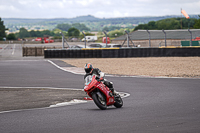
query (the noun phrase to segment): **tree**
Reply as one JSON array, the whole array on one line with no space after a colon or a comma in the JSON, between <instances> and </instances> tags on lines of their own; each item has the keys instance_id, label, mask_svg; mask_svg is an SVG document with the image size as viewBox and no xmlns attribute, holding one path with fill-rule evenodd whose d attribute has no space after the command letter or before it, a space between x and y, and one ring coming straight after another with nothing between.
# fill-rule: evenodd
<instances>
[{"instance_id":1,"label":"tree","mask_svg":"<svg viewBox=\"0 0 200 133\"><path fill-rule=\"evenodd\" d=\"M71 25L73 26L71 27L74 27L79 30L82 31L89 31L91 30L87 27L86 26L85 24L75 23Z\"/></svg>"},{"instance_id":2,"label":"tree","mask_svg":"<svg viewBox=\"0 0 200 133\"><path fill-rule=\"evenodd\" d=\"M58 24L56 27L56 28L64 31L68 31L72 26L68 24Z\"/></svg>"},{"instance_id":3,"label":"tree","mask_svg":"<svg viewBox=\"0 0 200 133\"><path fill-rule=\"evenodd\" d=\"M110 29L106 26L101 30L104 31L108 32L109 30Z\"/></svg>"},{"instance_id":4,"label":"tree","mask_svg":"<svg viewBox=\"0 0 200 133\"><path fill-rule=\"evenodd\" d=\"M166 30L177 29L181 29L181 18L170 18L161 20L154 22L156 21L151 21L147 23L149 24L141 24L136 27L135 28L134 30L142 29L147 30L147 29L150 30L162 30L162 29ZM184 29L193 28L194 24L194 23L196 19L193 18L189 19L183 18L182 21L182 28Z\"/></svg>"},{"instance_id":5,"label":"tree","mask_svg":"<svg viewBox=\"0 0 200 133\"><path fill-rule=\"evenodd\" d=\"M28 31L24 28L20 28L19 35L20 38L30 37L30 35Z\"/></svg>"},{"instance_id":6,"label":"tree","mask_svg":"<svg viewBox=\"0 0 200 133\"><path fill-rule=\"evenodd\" d=\"M85 24L75 23L71 24L72 25L68 24L59 24L55 27L58 29L62 30L63 31L67 31L71 28L73 27L81 31L89 31L91 30L87 27L86 26Z\"/></svg>"},{"instance_id":7,"label":"tree","mask_svg":"<svg viewBox=\"0 0 200 133\"><path fill-rule=\"evenodd\" d=\"M200 15L198 15L199 17L199 19L195 20L194 28L196 29L200 29Z\"/></svg>"},{"instance_id":8,"label":"tree","mask_svg":"<svg viewBox=\"0 0 200 133\"><path fill-rule=\"evenodd\" d=\"M35 31L33 30L32 29L29 33L31 37L37 37L37 35Z\"/></svg>"},{"instance_id":9,"label":"tree","mask_svg":"<svg viewBox=\"0 0 200 133\"><path fill-rule=\"evenodd\" d=\"M16 40L16 37L14 33L10 33L7 37L7 40Z\"/></svg>"},{"instance_id":10,"label":"tree","mask_svg":"<svg viewBox=\"0 0 200 133\"><path fill-rule=\"evenodd\" d=\"M96 35L88 32L86 32L85 34L84 32L85 36L94 36ZM84 38L84 35L82 34L81 33L80 38Z\"/></svg>"},{"instance_id":11,"label":"tree","mask_svg":"<svg viewBox=\"0 0 200 133\"><path fill-rule=\"evenodd\" d=\"M81 32L77 29L73 27L69 29L68 32L68 36L71 37L79 37L80 33Z\"/></svg>"},{"instance_id":12,"label":"tree","mask_svg":"<svg viewBox=\"0 0 200 133\"><path fill-rule=\"evenodd\" d=\"M3 22L3 20L2 22L0 17L0 40L3 40L4 36L5 38L6 36L5 30L7 30L4 25Z\"/></svg>"},{"instance_id":13,"label":"tree","mask_svg":"<svg viewBox=\"0 0 200 133\"><path fill-rule=\"evenodd\" d=\"M108 34L109 37L118 37L124 34L125 34L124 30L113 30L115 31L110 31Z\"/></svg>"},{"instance_id":14,"label":"tree","mask_svg":"<svg viewBox=\"0 0 200 133\"><path fill-rule=\"evenodd\" d=\"M154 21L150 21L148 24L149 29L156 29L156 22Z\"/></svg>"}]
</instances>

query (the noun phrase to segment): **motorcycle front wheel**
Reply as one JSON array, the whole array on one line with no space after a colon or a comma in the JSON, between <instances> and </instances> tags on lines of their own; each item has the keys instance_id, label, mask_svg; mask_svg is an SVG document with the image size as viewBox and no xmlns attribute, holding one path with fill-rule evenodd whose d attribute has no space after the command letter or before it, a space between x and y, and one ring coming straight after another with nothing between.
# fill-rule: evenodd
<instances>
[{"instance_id":1,"label":"motorcycle front wheel","mask_svg":"<svg viewBox=\"0 0 200 133\"><path fill-rule=\"evenodd\" d=\"M115 96L115 101L114 106L117 108L121 108L123 106L123 102L121 96L118 94L119 95Z\"/></svg>"},{"instance_id":2,"label":"motorcycle front wheel","mask_svg":"<svg viewBox=\"0 0 200 133\"><path fill-rule=\"evenodd\" d=\"M101 94L103 93L98 92L98 95L97 92L95 92L92 94L92 98L97 106L102 110L108 109L107 108L106 99L104 95Z\"/></svg>"}]
</instances>

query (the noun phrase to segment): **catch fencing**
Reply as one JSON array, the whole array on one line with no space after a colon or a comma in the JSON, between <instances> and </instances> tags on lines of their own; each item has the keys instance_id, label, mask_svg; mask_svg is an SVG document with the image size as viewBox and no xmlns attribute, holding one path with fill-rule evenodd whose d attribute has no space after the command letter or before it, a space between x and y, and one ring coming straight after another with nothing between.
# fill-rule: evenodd
<instances>
[{"instance_id":1,"label":"catch fencing","mask_svg":"<svg viewBox=\"0 0 200 133\"><path fill-rule=\"evenodd\" d=\"M200 29L183 29L181 30L139 30L129 33L126 34L112 40L112 43L122 44L123 46L140 47L155 47L166 46L164 47L171 46L181 46L182 41L188 41L190 42L189 46L195 46L193 42L194 41L200 41L200 39L196 39L200 37Z\"/></svg>"}]
</instances>

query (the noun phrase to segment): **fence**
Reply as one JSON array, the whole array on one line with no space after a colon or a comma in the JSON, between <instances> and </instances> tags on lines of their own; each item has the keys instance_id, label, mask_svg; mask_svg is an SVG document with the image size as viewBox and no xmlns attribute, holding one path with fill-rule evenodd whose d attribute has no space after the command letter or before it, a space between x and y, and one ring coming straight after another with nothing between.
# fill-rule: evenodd
<instances>
[{"instance_id":1,"label":"fence","mask_svg":"<svg viewBox=\"0 0 200 133\"><path fill-rule=\"evenodd\" d=\"M112 44L113 43L121 44L128 47L130 43L130 46L143 47L151 47L168 46L181 46L181 41L190 41L190 46L193 46L193 40L197 41L196 40L196 37L200 37L200 29L191 29L185 30L185 29L183 30L138 30L133 32L119 37L112 40ZM125 43L126 42L128 43Z\"/></svg>"}]
</instances>

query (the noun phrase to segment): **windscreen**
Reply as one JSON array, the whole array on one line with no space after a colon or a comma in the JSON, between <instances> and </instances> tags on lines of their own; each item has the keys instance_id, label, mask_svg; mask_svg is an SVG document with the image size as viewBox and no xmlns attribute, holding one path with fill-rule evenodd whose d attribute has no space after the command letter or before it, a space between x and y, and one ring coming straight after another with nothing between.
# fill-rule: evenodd
<instances>
[{"instance_id":1,"label":"windscreen","mask_svg":"<svg viewBox=\"0 0 200 133\"><path fill-rule=\"evenodd\" d=\"M87 85L91 83L92 79L92 75L88 75L85 79L85 85Z\"/></svg>"}]
</instances>

